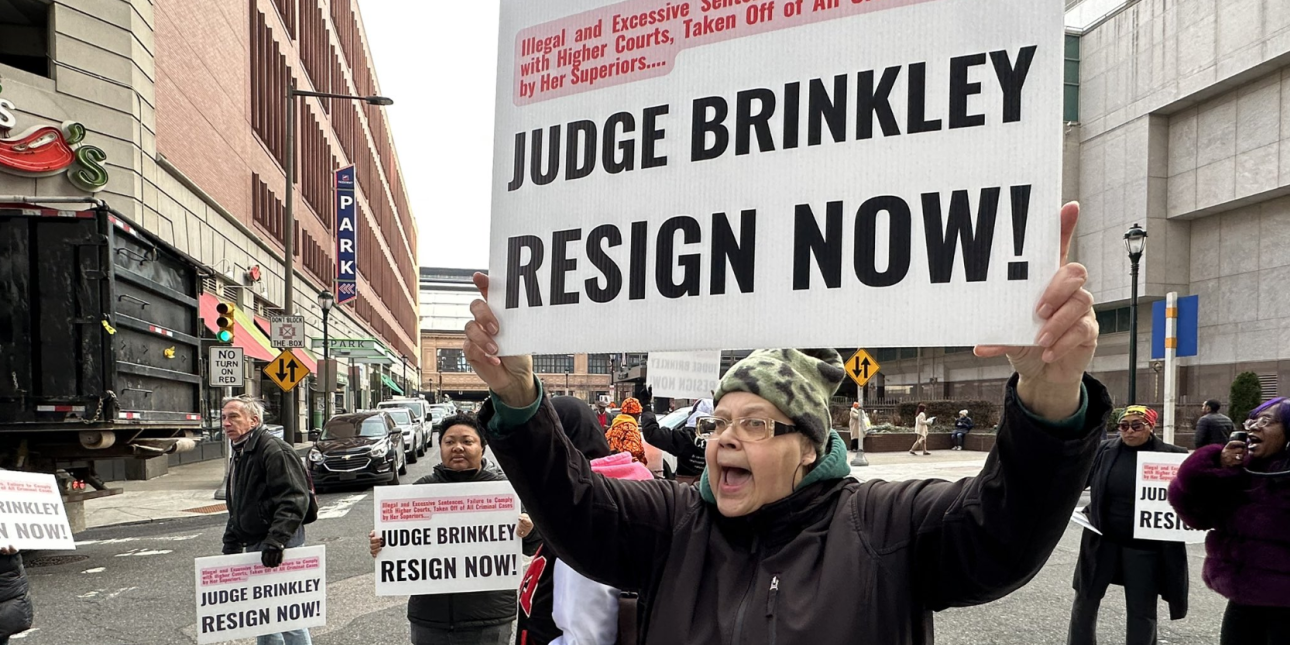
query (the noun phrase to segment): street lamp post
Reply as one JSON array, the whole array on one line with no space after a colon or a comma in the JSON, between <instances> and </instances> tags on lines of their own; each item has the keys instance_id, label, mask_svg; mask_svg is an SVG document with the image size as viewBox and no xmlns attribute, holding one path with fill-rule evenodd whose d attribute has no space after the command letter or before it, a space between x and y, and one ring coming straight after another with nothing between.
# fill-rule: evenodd
<instances>
[{"instance_id":1,"label":"street lamp post","mask_svg":"<svg viewBox=\"0 0 1290 645\"><path fill-rule=\"evenodd\" d=\"M334 391L330 386L334 371L329 361L329 313L335 303L335 299L330 290L328 289L320 292L317 297L317 301L322 313L323 343L323 357L324 373L322 390L324 391L324 413L323 424L330 420Z\"/></svg>"},{"instance_id":2,"label":"street lamp post","mask_svg":"<svg viewBox=\"0 0 1290 645\"><path fill-rule=\"evenodd\" d=\"M1145 250L1147 233L1139 224L1135 223L1124 235L1124 241L1126 250L1131 263L1130 327L1129 350L1128 396L1127 405L1136 404L1136 378L1138 334L1138 299L1139 265Z\"/></svg>"},{"instance_id":3,"label":"street lamp post","mask_svg":"<svg viewBox=\"0 0 1290 645\"><path fill-rule=\"evenodd\" d=\"M393 104L392 99L380 96L356 96L298 90L293 79L287 86L286 96L285 143L286 149L284 211L285 290L283 312L287 315L294 314L294 288L295 220L293 206L295 175L295 143L296 97L330 98L362 101L375 106L388 106ZM286 408L292 412L284 416L284 439L289 443L295 443L298 408L295 389L286 394Z\"/></svg>"}]
</instances>

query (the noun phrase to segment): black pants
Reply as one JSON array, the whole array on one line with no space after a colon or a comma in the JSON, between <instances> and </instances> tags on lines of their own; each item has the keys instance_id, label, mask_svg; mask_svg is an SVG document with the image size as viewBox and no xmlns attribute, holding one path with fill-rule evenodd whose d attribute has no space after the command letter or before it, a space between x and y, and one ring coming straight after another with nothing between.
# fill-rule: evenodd
<instances>
[{"instance_id":1,"label":"black pants","mask_svg":"<svg viewBox=\"0 0 1290 645\"><path fill-rule=\"evenodd\" d=\"M1160 592L1158 582L1160 572L1157 565L1159 554L1155 551L1120 547L1120 577L1123 581L1127 615L1125 645L1157 645L1157 603ZM1067 645L1097 645L1096 630L1098 612L1102 599L1077 595L1073 607Z\"/></svg>"},{"instance_id":2,"label":"black pants","mask_svg":"<svg viewBox=\"0 0 1290 645\"><path fill-rule=\"evenodd\" d=\"M1229 602L1223 618L1220 645L1279 645L1290 643L1290 607L1262 607L1246 605ZM1287 599L1277 599L1283 602Z\"/></svg>"}]
</instances>

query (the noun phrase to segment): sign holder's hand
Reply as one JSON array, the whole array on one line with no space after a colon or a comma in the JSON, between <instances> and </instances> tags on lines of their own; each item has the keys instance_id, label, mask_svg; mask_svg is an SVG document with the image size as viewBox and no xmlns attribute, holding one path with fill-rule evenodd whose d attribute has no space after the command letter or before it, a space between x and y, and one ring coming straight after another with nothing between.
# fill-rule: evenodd
<instances>
[{"instance_id":1,"label":"sign holder's hand","mask_svg":"<svg viewBox=\"0 0 1290 645\"><path fill-rule=\"evenodd\" d=\"M1080 404L1080 383L1096 349L1099 329L1093 309L1094 298L1084 287L1088 278L1088 271L1082 264L1068 262L1070 242L1079 216L1079 204L1072 202L1061 209L1061 266L1053 277L1036 307L1036 314L1045 321L1033 346L977 346L974 351L978 357L994 357L1006 355L1019 376L1017 393L1022 403L1035 414L1050 420L1060 420L1076 412Z\"/></svg>"},{"instance_id":2,"label":"sign holder's hand","mask_svg":"<svg viewBox=\"0 0 1290 645\"><path fill-rule=\"evenodd\" d=\"M534 525L527 513L520 513L517 526L516 535L522 539L527 538L534 528Z\"/></svg>"},{"instance_id":3,"label":"sign holder's hand","mask_svg":"<svg viewBox=\"0 0 1290 645\"><path fill-rule=\"evenodd\" d=\"M465 326L466 338L463 347L465 356L476 373L507 406L522 408L530 405L537 399L537 389L535 384L531 356L498 357L499 349L495 339L501 331L497 319L487 301L490 277L477 272L472 279L484 298L473 301L470 307L474 319Z\"/></svg>"},{"instance_id":4,"label":"sign holder's hand","mask_svg":"<svg viewBox=\"0 0 1290 645\"><path fill-rule=\"evenodd\" d=\"M369 545L370 553L373 558L376 558L385 545L384 537L378 537L376 531L372 530L369 534Z\"/></svg>"}]
</instances>

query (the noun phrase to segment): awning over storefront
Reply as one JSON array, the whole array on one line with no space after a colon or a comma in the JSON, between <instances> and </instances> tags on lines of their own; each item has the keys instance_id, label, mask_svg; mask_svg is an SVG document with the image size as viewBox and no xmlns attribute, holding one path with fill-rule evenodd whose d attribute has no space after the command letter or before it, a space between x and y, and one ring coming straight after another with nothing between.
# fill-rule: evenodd
<instances>
[{"instance_id":1,"label":"awning over storefront","mask_svg":"<svg viewBox=\"0 0 1290 645\"><path fill-rule=\"evenodd\" d=\"M234 317L234 329L235 333L233 346L243 348L246 355L256 360L268 362L276 358L277 353L270 347L268 338L258 330L247 315L238 308ZM213 333L217 333L219 329L216 323L219 315L216 309L220 301L215 295L203 293L199 298L199 313L206 327Z\"/></svg>"},{"instance_id":2,"label":"awning over storefront","mask_svg":"<svg viewBox=\"0 0 1290 645\"><path fill-rule=\"evenodd\" d=\"M402 395L404 394L404 391L390 378L382 373L381 379L385 385L391 389L395 394Z\"/></svg>"},{"instance_id":3,"label":"awning over storefront","mask_svg":"<svg viewBox=\"0 0 1290 645\"><path fill-rule=\"evenodd\" d=\"M318 374L317 361L306 348L292 348L293 355L302 363L314 374ZM267 319L258 315L254 315L254 322L264 335L271 336L272 332L271 322ZM275 357L280 351L275 349Z\"/></svg>"},{"instance_id":4,"label":"awning over storefront","mask_svg":"<svg viewBox=\"0 0 1290 645\"><path fill-rule=\"evenodd\" d=\"M379 341L373 338L354 339L334 338L328 338L329 354L331 358L348 358L351 363L359 364L392 365L398 362L390 351ZM313 338L311 346L316 352L321 352L323 348L323 341L319 338Z\"/></svg>"}]
</instances>

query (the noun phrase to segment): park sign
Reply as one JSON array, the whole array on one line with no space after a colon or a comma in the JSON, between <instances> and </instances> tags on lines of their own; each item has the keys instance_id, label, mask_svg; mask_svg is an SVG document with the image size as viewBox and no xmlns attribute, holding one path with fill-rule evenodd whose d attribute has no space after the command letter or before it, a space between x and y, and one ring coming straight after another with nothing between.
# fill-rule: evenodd
<instances>
[{"instance_id":1,"label":"park sign","mask_svg":"<svg viewBox=\"0 0 1290 645\"><path fill-rule=\"evenodd\" d=\"M335 171L335 182L337 206L337 233L336 304L342 304L358 298L358 231L359 221L355 195L355 167L352 165Z\"/></svg>"},{"instance_id":2,"label":"park sign","mask_svg":"<svg viewBox=\"0 0 1290 645\"><path fill-rule=\"evenodd\" d=\"M1063 4L1028 0L820 0L744 3L707 0L502 0L490 252L490 303L500 319L502 353L623 350L623 323L630 320L633 351L808 346L853 346L862 337L869 347L1032 343L1039 326L1034 306L1058 264L1062 131Z\"/></svg>"}]
</instances>

